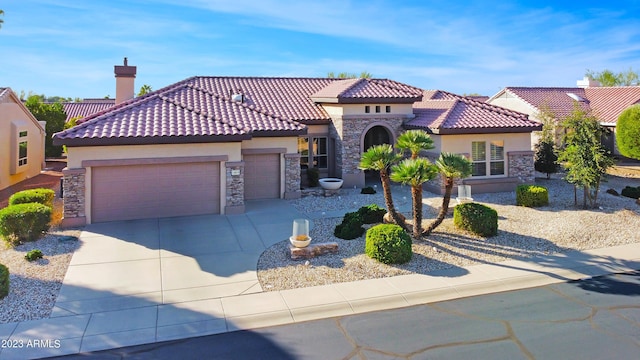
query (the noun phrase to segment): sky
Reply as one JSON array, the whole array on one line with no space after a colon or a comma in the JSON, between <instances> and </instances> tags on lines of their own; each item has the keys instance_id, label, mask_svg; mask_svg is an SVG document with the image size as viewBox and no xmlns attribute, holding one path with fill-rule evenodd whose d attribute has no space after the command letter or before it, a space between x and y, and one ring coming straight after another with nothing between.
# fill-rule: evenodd
<instances>
[{"instance_id":1,"label":"sky","mask_svg":"<svg viewBox=\"0 0 640 360\"><path fill-rule=\"evenodd\" d=\"M0 87L11 87L13 91L74 98L115 97L114 65L122 65L125 56L130 65L137 66L136 91L143 85L158 89L192 76L326 77L329 72L369 73L376 78L388 78L425 89L439 89L461 94L480 94L490 96L507 86L542 86L573 87L588 71L640 69L640 4L636 1L507 1L351 0L155 0L0 0L0 9L4 10L0 32Z\"/></svg>"}]
</instances>

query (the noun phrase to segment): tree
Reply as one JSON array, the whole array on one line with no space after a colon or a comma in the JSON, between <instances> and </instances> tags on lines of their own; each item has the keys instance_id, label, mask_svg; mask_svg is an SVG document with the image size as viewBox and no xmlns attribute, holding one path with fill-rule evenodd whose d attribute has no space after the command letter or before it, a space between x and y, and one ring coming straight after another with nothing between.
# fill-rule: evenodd
<instances>
[{"instance_id":1,"label":"tree","mask_svg":"<svg viewBox=\"0 0 640 360\"><path fill-rule=\"evenodd\" d=\"M62 147L53 145L52 135L55 133L63 130L67 116L61 103L44 103L41 95L32 95L26 101L25 105L36 118L39 121L46 121L45 155L48 157L56 157L62 155Z\"/></svg>"},{"instance_id":2,"label":"tree","mask_svg":"<svg viewBox=\"0 0 640 360\"><path fill-rule=\"evenodd\" d=\"M342 79L357 78L364 78L368 79L372 78L372 76L369 72L363 71L358 75L354 73L341 72L339 73L329 72L327 75L328 78L338 78Z\"/></svg>"},{"instance_id":3,"label":"tree","mask_svg":"<svg viewBox=\"0 0 640 360\"><path fill-rule=\"evenodd\" d=\"M635 105L628 108L622 112L617 121L616 128L616 140L618 148L621 154L628 157L636 159L640 159L640 105Z\"/></svg>"},{"instance_id":4,"label":"tree","mask_svg":"<svg viewBox=\"0 0 640 360\"><path fill-rule=\"evenodd\" d=\"M470 161L462 155L448 153L442 152L436 162L436 165L440 173L444 177L445 193L443 197L442 205L439 213L435 220L424 230L423 235L427 236L442 223L448 211L452 190L456 180L466 178L472 174L472 166Z\"/></svg>"},{"instance_id":5,"label":"tree","mask_svg":"<svg viewBox=\"0 0 640 360\"><path fill-rule=\"evenodd\" d=\"M0 28L1 28L4 21L2 21L4 20L0 18ZM0 10L0 16L3 16L4 14L4 12L1 8Z\"/></svg>"},{"instance_id":6,"label":"tree","mask_svg":"<svg viewBox=\"0 0 640 360\"><path fill-rule=\"evenodd\" d=\"M428 160L424 158L409 158L392 167L392 172L390 176L391 180L407 185L411 185L412 201L413 227L413 236L417 239L421 236L422 230L422 184L435 178L438 171L437 167Z\"/></svg>"},{"instance_id":7,"label":"tree","mask_svg":"<svg viewBox=\"0 0 640 360\"><path fill-rule=\"evenodd\" d=\"M640 82L640 75L631 68L629 70L617 73L615 73L608 69L606 69L600 72L595 72L591 70L587 70L585 75L592 80L596 80L603 86L625 86L638 85Z\"/></svg>"},{"instance_id":8,"label":"tree","mask_svg":"<svg viewBox=\"0 0 640 360\"><path fill-rule=\"evenodd\" d=\"M396 141L396 147L401 150L406 151L406 150L410 151L412 159L416 159L419 155L420 151L433 149L434 147L433 141L429 135L429 134L422 130L408 130L399 136Z\"/></svg>"},{"instance_id":9,"label":"tree","mask_svg":"<svg viewBox=\"0 0 640 360\"><path fill-rule=\"evenodd\" d=\"M152 89L150 85L145 84L143 85L142 85L138 94L137 95L138 97L149 93L152 92Z\"/></svg>"},{"instance_id":10,"label":"tree","mask_svg":"<svg viewBox=\"0 0 640 360\"><path fill-rule=\"evenodd\" d=\"M602 145L600 140L603 129L596 117L586 111L576 104L572 113L563 121L563 125L567 130L564 140L565 147L559 153L559 160L567 172L564 179L575 186L583 187L583 207L587 209L587 203L592 208L596 206L600 182L608 167L613 166L613 161L608 152Z\"/></svg>"},{"instance_id":11,"label":"tree","mask_svg":"<svg viewBox=\"0 0 640 360\"><path fill-rule=\"evenodd\" d=\"M535 157L534 164L535 170L546 174L546 178L550 180L550 175L558 171L557 156L555 136L555 120L548 110L543 109L539 117L542 121L543 126L539 140L535 145Z\"/></svg>"},{"instance_id":12,"label":"tree","mask_svg":"<svg viewBox=\"0 0 640 360\"><path fill-rule=\"evenodd\" d=\"M392 165L400 161L401 155L395 153L391 145L387 144L371 146L367 151L362 154L359 166L360 169L365 170L372 170L379 171L386 207L391 221L405 229L406 229L405 219L404 216L397 211L394 206L392 197L390 180L388 171Z\"/></svg>"}]
</instances>

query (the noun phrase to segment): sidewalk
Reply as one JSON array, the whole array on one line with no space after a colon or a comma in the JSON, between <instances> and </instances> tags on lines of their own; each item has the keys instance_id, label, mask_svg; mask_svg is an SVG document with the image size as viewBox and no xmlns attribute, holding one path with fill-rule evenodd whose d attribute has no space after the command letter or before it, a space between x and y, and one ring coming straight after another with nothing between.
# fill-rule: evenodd
<instances>
[{"instance_id":1,"label":"sidewalk","mask_svg":"<svg viewBox=\"0 0 640 360\"><path fill-rule=\"evenodd\" d=\"M463 268L443 270L424 275L417 274L281 291L265 292L179 303L142 306L137 308L6 324L0 324L0 338L3 342L0 359L26 359L69 354L242 330L396 308L485 294L526 288L614 273L640 269L640 243L601 249L554 254L542 257L471 266Z\"/></svg>"}]
</instances>

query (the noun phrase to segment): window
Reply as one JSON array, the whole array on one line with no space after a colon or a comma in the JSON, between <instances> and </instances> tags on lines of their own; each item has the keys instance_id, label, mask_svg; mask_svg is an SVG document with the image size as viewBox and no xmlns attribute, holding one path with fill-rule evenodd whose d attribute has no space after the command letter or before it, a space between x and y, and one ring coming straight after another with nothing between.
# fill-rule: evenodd
<instances>
[{"instance_id":1,"label":"window","mask_svg":"<svg viewBox=\"0 0 640 360\"><path fill-rule=\"evenodd\" d=\"M27 164L27 150L28 146L27 145L27 141L23 141L19 143L19 149L18 166L22 166Z\"/></svg>"},{"instance_id":2,"label":"window","mask_svg":"<svg viewBox=\"0 0 640 360\"><path fill-rule=\"evenodd\" d=\"M28 133L27 131L23 131L19 132L19 137L27 137Z\"/></svg>"},{"instance_id":3,"label":"window","mask_svg":"<svg viewBox=\"0 0 640 360\"><path fill-rule=\"evenodd\" d=\"M375 110L376 113L380 113L381 109L382 108L378 105L376 105Z\"/></svg>"},{"instance_id":4,"label":"window","mask_svg":"<svg viewBox=\"0 0 640 360\"><path fill-rule=\"evenodd\" d=\"M370 113L370 107L371 106L367 105L365 107L365 113Z\"/></svg>"},{"instance_id":5,"label":"window","mask_svg":"<svg viewBox=\"0 0 640 360\"><path fill-rule=\"evenodd\" d=\"M391 106L387 105L385 108L386 113L391 113Z\"/></svg>"},{"instance_id":6,"label":"window","mask_svg":"<svg viewBox=\"0 0 640 360\"><path fill-rule=\"evenodd\" d=\"M316 167L320 169L328 169L328 137L320 136L315 137L311 136L312 137L302 137L298 138L298 152L301 156L300 161L300 165L301 169L307 169L311 167Z\"/></svg>"},{"instance_id":7,"label":"window","mask_svg":"<svg viewBox=\"0 0 640 360\"><path fill-rule=\"evenodd\" d=\"M505 175L504 143L503 141L491 141L489 144L489 152L487 157L487 143L484 141L474 141L472 144L472 176L488 176L498 176Z\"/></svg>"}]
</instances>

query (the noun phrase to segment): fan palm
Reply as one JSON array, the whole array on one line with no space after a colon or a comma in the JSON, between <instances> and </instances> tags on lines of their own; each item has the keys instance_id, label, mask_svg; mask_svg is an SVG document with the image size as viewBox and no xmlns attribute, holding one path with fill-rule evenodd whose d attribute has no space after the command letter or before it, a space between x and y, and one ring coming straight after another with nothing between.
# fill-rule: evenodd
<instances>
[{"instance_id":1,"label":"fan palm","mask_svg":"<svg viewBox=\"0 0 640 360\"><path fill-rule=\"evenodd\" d=\"M436 177L438 168L428 160L423 158L417 158L415 159L406 159L392 168L392 172L390 176L391 180L407 185L411 185L412 201L413 225L413 235L416 239L420 237L422 232L421 221L422 223L422 184Z\"/></svg>"},{"instance_id":2,"label":"fan palm","mask_svg":"<svg viewBox=\"0 0 640 360\"><path fill-rule=\"evenodd\" d=\"M418 156L421 150L426 150L433 149L434 147L433 141L427 132L420 130L408 130L399 136L396 141L396 147L402 150L409 150L411 153L411 158L415 160Z\"/></svg>"},{"instance_id":3,"label":"fan palm","mask_svg":"<svg viewBox=\"0 0 640 360\"><path fill-rule=\"evenodd\" d=\"M391 145L387 144L373 146L363 153L360 161L359 168L363 170L370 170L379 171L384 198L388 213L394 223L404 228L406 228L404 217L399 213L396 210L394 206L391 192L390 181L388 172L390 167L401 159L401 155L395 153Z\"/></svg>"},{"instance_id":4,"label":"fan palm","mask_svg":"<svg viewBox=\"0 0 640 360\"><path fill-rule=\"evenodd\" d=\"M441 153L436 163L440 173L444 177L445 189L445 193L443 197L442 205L439 213L436 219L424 230L423 234L428 235L438 226L442 223L448 211L453 186L456 180L468 177L472 172L472 166L470 161L462 155L447 153Z\"/></svg>"}]
</instances>

